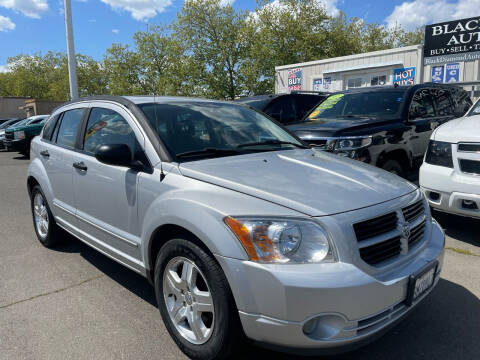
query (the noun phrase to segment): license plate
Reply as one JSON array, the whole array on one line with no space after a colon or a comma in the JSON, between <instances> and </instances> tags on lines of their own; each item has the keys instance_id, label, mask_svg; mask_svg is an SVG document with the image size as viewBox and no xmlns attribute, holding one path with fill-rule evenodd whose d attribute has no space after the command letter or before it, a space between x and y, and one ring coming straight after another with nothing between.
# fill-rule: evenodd
<instances>
[{"instance_id":1,"label":"license plate","mask_svg":"<svg viewBox=\"0 0 480 360\"><path fill-rule=\"evenodd\" d=\"M436 261L429 264L416 273L410 276L408 291L407 300L406 299L407 305L411 305L416 302L419 298L429 290L430 290L434 283L438 263Z\"/></svg>"}]
</instances>

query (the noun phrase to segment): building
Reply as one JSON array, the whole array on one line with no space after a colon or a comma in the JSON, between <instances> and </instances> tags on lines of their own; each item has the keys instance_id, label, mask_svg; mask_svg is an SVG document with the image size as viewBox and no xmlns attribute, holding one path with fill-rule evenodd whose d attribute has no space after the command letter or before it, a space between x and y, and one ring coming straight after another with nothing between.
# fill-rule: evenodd
<instances>
[{"instance_id":1,"label":"building","mask_svg":"<svg viewBox=\"0 0 480 360\"><path fill-rule=\"evenodd\" d=\"M425 44L385 50L334 58L276 67L275 88L275 93L282 93L295 90L314 91L339 91L358 87L400 84L414 84L426 82L449 83L459 83L470 91L477 82L480 86L480 17L477 17L426 26ZM473 96L478 98L478 92L473 92Z\"/></svg>"},{"instance_id":2,"label":"building","mask_svg":"<svg viewBox=\"0 0 480 360\"><path fill-rule=\"evenodd\" d=\"M33 116L38 115L50 114L52 110L64 102L59 101L33 99L26 97L0 97L0 118L12 118L16 117L21 118Z\"/></svg>"}]
</instances>

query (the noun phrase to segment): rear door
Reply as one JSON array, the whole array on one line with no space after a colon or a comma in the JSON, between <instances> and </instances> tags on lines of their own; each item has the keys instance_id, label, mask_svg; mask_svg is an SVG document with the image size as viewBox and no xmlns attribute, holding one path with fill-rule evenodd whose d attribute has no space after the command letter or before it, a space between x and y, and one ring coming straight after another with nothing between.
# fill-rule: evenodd
<instances>
[{"instance_id":1,"label":"rear door","mask_svg":"<svg viewBox=\"0 0 480 360\"><path fill-rule=\"evenodd\" d=\"M127 144L139 160L145 161L143 149L145 140L134 121L124 109L114 104L108 103L101 103L90 108L88 118L85 125L80 146L80 151L76 153L72 163L80 165L73 169L73 178L77 217L79 228L89 236L84 240L135 269L141 269L141 255L139 250L140 238L140 232L137 214L137 186L140 173L127 168L107 165L99 162L95 157L95 152L101 145L110 144Z\"/></svg>"},{"instance_id":2,"label":"rear door","mask_svg":"<svg viewBox=\"0 0 480 360\"><path fill-rule=\"evenodd\" d=\"M77 138L82 120L86 109L77 105L77 107L72 108L58 115L48 122L44 135L40 143L39 148L40 158L44 165L51 185L53 196L52 202L56 219L59 224L69 228L76 225L74 192L73 191L72 166L73 156Z\"/></svg>"}]
</instances>

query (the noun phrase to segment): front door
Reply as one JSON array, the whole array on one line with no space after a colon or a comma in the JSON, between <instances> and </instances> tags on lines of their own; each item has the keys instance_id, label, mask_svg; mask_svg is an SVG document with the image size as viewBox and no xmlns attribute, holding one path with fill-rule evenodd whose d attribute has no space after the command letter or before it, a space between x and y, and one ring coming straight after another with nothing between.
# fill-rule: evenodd
<instances>
[{"instance_id":1,"label":"front door","mask_svg":"<svg viewBox=\"0 0 480 360\"><path fill-rule=\"evenodd\" d=\"M121 261L126 265L136 269L141 269L140 242L140 231L137 213L137 188L139 173L128 168L107 165L99 162L94 156L96 151L101 145L112 144L125 144L129 145L133 153L140 151L144 144L144 140L140 132L126 111L119 107L106 103L99 107L92 107L87 122L79 152L75 156L73 175L77 220L79 228L88 235L86 240L96 247Z\"/></svg>"}]
</instances>

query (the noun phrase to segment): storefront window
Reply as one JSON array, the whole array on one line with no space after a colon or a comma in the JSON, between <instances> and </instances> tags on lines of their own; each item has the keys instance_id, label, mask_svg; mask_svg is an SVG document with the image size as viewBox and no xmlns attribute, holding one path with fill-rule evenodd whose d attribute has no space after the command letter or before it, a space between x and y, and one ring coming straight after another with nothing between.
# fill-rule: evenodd
<instances>
[{"instance_id":1,"label":"storefront window","mask_svg":"<svg viewBox=\"0 0 480 360\"><path fill-rule=\"evenodd\" d=\"M371 79L371 86L382 86L386 84L386 75L381 75L379 76L373 76Z\"/></svg>"},{"instance_id":2,"label":"storefront window","mask_svg":"<svg viewBox=\"0 0 480 360\"><path fill-rule=\"evenodd\" d=\"M361 78L350 78L352 79L348 79L347 84L347 88L355 88L362 87L363 81L363 79Z\"/></svg>"}]
</instances>

